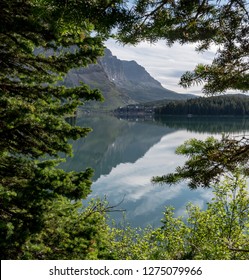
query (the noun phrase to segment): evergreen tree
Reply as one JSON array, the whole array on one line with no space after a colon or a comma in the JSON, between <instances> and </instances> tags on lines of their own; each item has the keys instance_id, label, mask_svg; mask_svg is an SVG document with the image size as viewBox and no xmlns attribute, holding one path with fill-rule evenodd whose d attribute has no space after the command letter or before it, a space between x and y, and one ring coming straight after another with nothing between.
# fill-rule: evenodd
<instances>
[{"instance_id":1,"label":"evergreen tree","mask_svg":"<svg viewBox=\"0 0 249 280\"><path fill-rule=\"evenodd\" d=\"M243 175L249 176L249 164L248 160L249 146L249 140L245 137L230 138L230 137L224 135L221 140L216 139L213 137L209 137L205 140L189 139L182 145L177 148L176 153L187 157L188 159L183 166L177 167L175 172L162 176L158 176L151 179L155 183L160 183L175 184L183 180L188 180L188 184L191 189L194 189L198 187L211 187L213 183L217 183L223 176L236 173L239 170Z\"/></svg>"},{"instance_id":2,"label":"evergreen tree","mask_svg":"<svg viewBox=\"0 0 249 280\"><path fill-rule=\"evenodd\" d=\"M80 209L76 201L86 198L90 191L92 170L88 169L81 172L66 172L56 167L60 161L58 153L64 153L68 155L72 153L68 140L86 136L90 129L70 125L65 121L65 117L75 114L77 107L86 100L101 100L102 96L98 90L89 88L86 84L71 89L56 85L70 69L94 63L99 56L103 54L103 41L108 35L114 24L117 24L122 1L95 1L81 0L77 1L17 0L10 1L4 0L0 3L0 136L0 250L2 259L39 258L39 253L26 254L30 245L34 250L37 240L33 237L39 234L49 237L49 230L46 225L48 220L48 212L52 211L51 216L60 223L60 217L64 217L67 211L74 213ZM75 225L76 236L89 247L90 241L100 233L91 229L92 218L80 219L82 224L78 225L77 219L72 215L74 219L71 223ZM58 231L63 227L53 228L52 235L58 236L58 240L50 239L51 249L59 239ZM49 258L56 258L58 253L52 254L50 249ZM77 245L72 243L71 250L76 249ZM67 235L72 237L72 232L68 231ZM56 159L48 160L48 156ZM42 254L42 258L46 258L46 254Z\"/></svg>"}]
</instances>

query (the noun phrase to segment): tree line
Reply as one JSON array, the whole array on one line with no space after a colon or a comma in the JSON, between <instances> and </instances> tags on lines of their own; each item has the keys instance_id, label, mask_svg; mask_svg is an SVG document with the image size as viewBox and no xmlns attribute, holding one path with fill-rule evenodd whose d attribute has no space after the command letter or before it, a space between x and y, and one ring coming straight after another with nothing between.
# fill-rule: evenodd
<instances>
[{"instance_id":1,"label":"tree line","mask_svg":"<svg viewBox=\"0 0 249 280\"><path fill-rule=\"evenodd\" d=\"M158 115L219 115L229 115L240 116L249 115L249 97L245 96L237 95L227 95L223 96L201 97L184 101L180 100L181 101L171 101L164 105L159 107L155 107L155 114Z\"/></svg>"}]
</instances>

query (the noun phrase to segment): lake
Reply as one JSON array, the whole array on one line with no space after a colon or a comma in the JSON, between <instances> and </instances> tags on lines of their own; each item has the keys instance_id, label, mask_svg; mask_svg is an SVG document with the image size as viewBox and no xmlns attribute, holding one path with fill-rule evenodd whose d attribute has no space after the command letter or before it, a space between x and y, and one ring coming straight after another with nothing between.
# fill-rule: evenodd
<instances>
[{"instance_id":1,"label":"lake","mask_svg":"<svg viewBox=\"0 0 249 280\"><path fill-rule=\"evenodd\" d=\"M74 157L69 159L61 166L67 170L81 171L88 167L92 167L95 171L92 188L92 192L89 198L98 197L107 199L112 206L116 206L115 210L125 210L126 221L133 226L139 226L143 227L149 224L153 226L159 226L165 206L174 206L176 216L184 216L186 205L191 202L204 208L212 196L212 189L205 189L189 190L185 182L173 186L161 185L153 185L150 180L153 176L166 174L174 171L176 167L183 164L185 158L175 154L175 149L185 141L190 138L204 139L211 134L220 139L222 131L232 135L245 134L249 132L249 118L227 117L166 117L157 119L139 120L123 120L107 115L98 116L81 114L75 121L77 125L94 129L88 136L73 143ZM123 221L123 211L112 212L110 216L118 222Z\"/></svg>"}]
</instances>

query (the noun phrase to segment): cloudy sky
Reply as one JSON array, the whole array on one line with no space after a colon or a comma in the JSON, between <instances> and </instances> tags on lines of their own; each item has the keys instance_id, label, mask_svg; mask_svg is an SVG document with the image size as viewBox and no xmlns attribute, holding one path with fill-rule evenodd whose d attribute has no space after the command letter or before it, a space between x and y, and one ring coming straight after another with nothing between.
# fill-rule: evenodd
<instances>
[{"instance_id":1,"label":"cloudy sky","mask_svg":"<svg viewBox=\"0 0 249 280\"><path fill-rule=\"evenodd\" d=\"M112 53L120 59L125 60L134 60L141 65L157 80L166 88L179 93L192 93L201 95L201 87L193 87L186 90L178 85L181 75L186 71L193 70L198 63L202 63L206 64L211 63L215 53L212 49L202 54L195 52L195 45L186 45L182 46L178 44L174 44L170 49L164 42L159 42L156 44L152 45L148 43L144 42L136 46L126 46L124 47L112 40L106 41L106 46L110 49Z\"/></svg>"}]
</instances>

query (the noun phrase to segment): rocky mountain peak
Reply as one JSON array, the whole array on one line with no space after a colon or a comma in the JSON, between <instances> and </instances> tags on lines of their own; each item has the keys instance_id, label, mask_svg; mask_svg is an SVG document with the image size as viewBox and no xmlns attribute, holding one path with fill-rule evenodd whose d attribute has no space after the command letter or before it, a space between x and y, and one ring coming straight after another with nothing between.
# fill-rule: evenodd
<instances>
[{"instance_id":1,"label":"rocky mountain peak","mask_svg":"<svg viewBox=\"0 0 249 280\"><path fill-rule=\"evenodd\" d=\"M89 102L89 106L102 107L110 109L114 109L120 106L124 106L130 104L168 99L185 99L190 97L185 95L176 93L165 88L146 71L145 68L140 65L134 60L130 61L120 60L115 55L114 57L109 49L105 49L105 55L98 60L97 64L89 65L88 67L73 69L68 73L63 82L66 86L71 87L78 86L82 81L93 88L97 88L101 90L105 99L104 103Z\"/></svg>"},{"instance_id":2,"label":"rocky mountain peak","mask_svg":"<svg viewBox=\"0 0 249 280\"><path fill-rule=\"evenodd\" d=\"M114 82L117 86L122 87L127 87L127 83L135 84L136 85L148 87L163 88L160 83L153 78L145 69L145 68L140 65L134 60L128 61L118 59L117 57L112 55L111 51L109 49L105 49L105 56L100 59L99 63L101 64L109 79Z\"/></svg>"}]
</instances>

